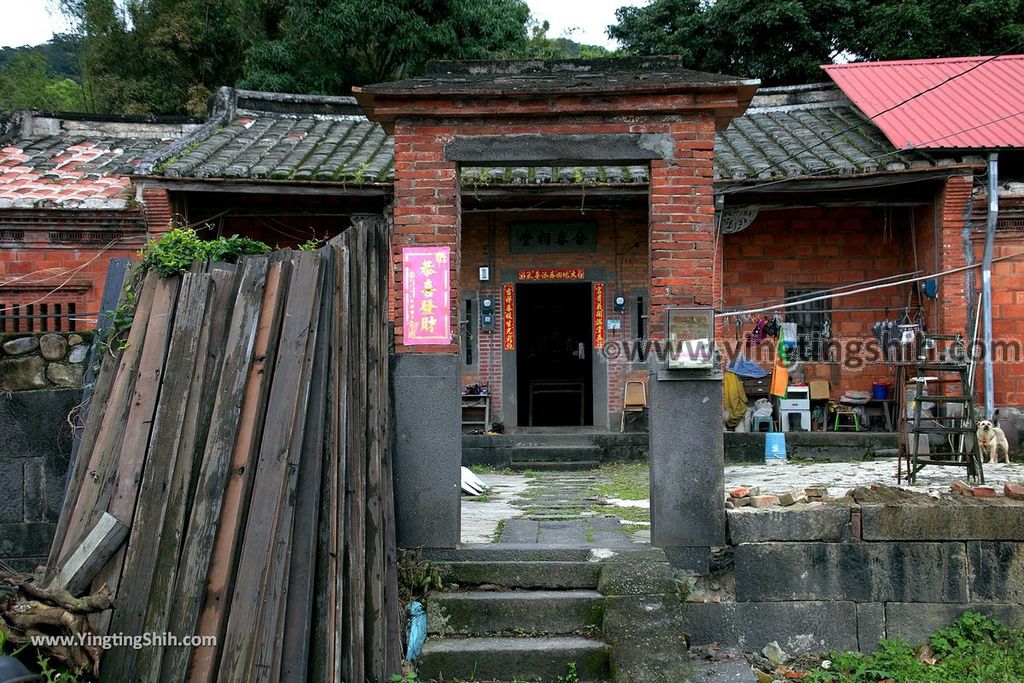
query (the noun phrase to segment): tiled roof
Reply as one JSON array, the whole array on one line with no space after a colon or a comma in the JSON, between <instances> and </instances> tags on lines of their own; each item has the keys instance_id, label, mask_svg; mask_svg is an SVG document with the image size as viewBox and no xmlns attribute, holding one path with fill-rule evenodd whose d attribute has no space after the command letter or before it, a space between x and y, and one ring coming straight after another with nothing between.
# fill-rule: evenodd
<instances>
[{"instance_id":1,"label":"tiled roof","mask_svg":"<svg viewBox=\"0 0 1024 683\"><path fill-rule=\"evenodd\" d=\"M9 132L0 142L0 208L120 209L125 207L132 195L131 180L127 175L143 156L173 137L179 137L190 129L190 125L179 120L163 123L114 117L106 121L91 121L71 115L43 114L19 111L14 122L8 122Z\"/></svg>"},{"instance_id":2,"label":"tiled roof","mask_svg":"<svg viewBox=\"0 0 1024 683\"><path fill-rule=\"evenodd\" d=\"M164 151L148 168L145 164L136 172L173 177L301 181L330 181L357 184L390 184L394 177L394 144L378 124L367 121L352 98L285 95L223 89L222 97L236 99L224 107L225 116ZM897 151L833 84L761 89L745 114L716 136L715 180L730 184L813 177L847 177L861 174L931 168L952 163L918 151ZM606 167L507 167L462 169L461 178L465 185L598 184L642 184L649 181L646 166Z\"/></svg>"},{"instance_id":3,"label":"tiled roof","mask_svg":"<svg viewBox=\"0 0 1024 683\"><path fill-rule=\"evenodd\" d=\"M890 141L902 148L963 149L1024 148L1024 54L990 57L966 57L854 63L824 66L826 72L866 115L875 117L874 122Z\"/></svg>"},{"instance_id":4,"label":"tiled roof","mask_svg":"<svg viewBox=\"0 0 1024 683\"><path fill-rule=\"evenodd\" d=\"M153 166L152 174L174 177L249 179L350 182L356 184L389 182L393 179L394 142L378 125L368 121L362 114L353 98L286 95L238 90L220 95L236 98L219 125L191 137L180 151L175 151Z\"/></svg>"},{"instance_id":5,"label":"tiled roof","mask_svg":"<svg viewBox=\"0 0 1024 683\"><path fill-rule=\"evenodd\" d=\"M487 60L437 61L429 62L424 75L410 79L373 84L356 89L357 93L388 95L411 94L526 95L570 92L574 93L628 90L638 92L650 92L681 85L719 87L726 84L741 84L753 86L758 82L735 76L695 71L683 67L684 60L677 56L650 56L644 57L572 59L566 60Z\"/></svg>"}]
</instances>

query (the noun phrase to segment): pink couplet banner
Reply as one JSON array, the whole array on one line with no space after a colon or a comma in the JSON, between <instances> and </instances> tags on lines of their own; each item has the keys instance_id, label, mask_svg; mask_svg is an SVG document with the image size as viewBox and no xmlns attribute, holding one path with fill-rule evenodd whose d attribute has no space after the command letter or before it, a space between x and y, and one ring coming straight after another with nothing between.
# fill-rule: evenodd
<instances>
[{"instance_id":1,"label":"pink couplet banner","mask_svg":"<svg viewBox=\"0 0 1024 683\"><path fill-rule=\"evenodd\" d=\"M450 325L451 311L450 290L449 247L403 247L402 252L403 269L404 345L450 344L451 340Z\"/></svg>"}]
</instances>

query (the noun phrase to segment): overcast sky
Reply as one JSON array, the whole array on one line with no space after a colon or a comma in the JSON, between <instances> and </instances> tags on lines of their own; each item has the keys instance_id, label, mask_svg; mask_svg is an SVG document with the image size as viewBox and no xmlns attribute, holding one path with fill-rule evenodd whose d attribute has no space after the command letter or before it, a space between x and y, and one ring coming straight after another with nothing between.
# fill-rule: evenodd
<instances>
[{"instance_id":1,"label":"overcast sky","mask_svg":"<svg viewBox=\"0 0 1024 683\"><path fill-rule=\"evenodd\" d=\"M614 10L623 5L645 5L647 0L527 0L533 14L539 20L547 20L550 24L549 38L567 35L577 42L602 45L611 49L617 46L609 39L605 32L607 26L615 22ZM56 9L54 0L0 0L0 46L14 46L39 44L48 40L53 33L68 29Z\"/></svg>"}]
</instances>

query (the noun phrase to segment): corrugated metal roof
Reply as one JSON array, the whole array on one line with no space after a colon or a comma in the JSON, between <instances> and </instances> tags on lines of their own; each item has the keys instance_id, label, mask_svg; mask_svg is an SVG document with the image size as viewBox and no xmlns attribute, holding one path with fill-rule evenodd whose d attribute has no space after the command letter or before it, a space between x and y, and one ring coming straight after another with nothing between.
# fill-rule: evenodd
<instances>
[{"instance_id":1,"label":"corrugated metal roof","mask_svg":"<svg viewBox=\"0 0 1024 683\"><path fill-rule=\"evenodd\" d=\"M1024 146L1024 55L1007 55L998 57L967 57L824 65L824 69L856 106L880 128L892 144L899 148L962 149L981 149Z\"/></svg>"}]
</instances>

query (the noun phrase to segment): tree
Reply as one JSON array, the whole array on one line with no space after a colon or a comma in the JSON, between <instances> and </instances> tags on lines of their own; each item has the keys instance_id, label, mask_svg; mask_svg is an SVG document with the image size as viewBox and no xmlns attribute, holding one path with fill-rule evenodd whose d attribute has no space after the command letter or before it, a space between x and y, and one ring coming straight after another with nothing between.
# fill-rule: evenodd
<instances>
[{"instance_id":1,"label":"tree","mask_svg":"<svg viewBox=\"0 0 1024 683\"><path fill-rule=\"evenodd\" d=\"M602 46L577 43L567 36L552 38L546 36L551 27L548 21L539 22L532 18L528 24L530 36L524 56L531 59L562 59L593 58L610 56L614 54Z\"/></svg>"},{"instance_id":2,"label":"tree","mask_svg":"<svg viewBox=\"0 0 1024 683\"><path fill-rule=\"evenodd\" d=\"M345 94L352 85L391 80L419 74L430 59L476 59L523 54L527 43L526 26L530 11L524 0L295 0L276 4L282 10L278 26L267 26L266 39L255 41L247 51L242 86L254 88L325 94Z\"/></svg>"},{"instance_id":3,"label":"tree","mask_svg":"<svg viewBox=\"0 0 1024 683\"><path fill-rule=\"evenodd\" d=\"M679 54L690 68L760 78L767 85L815 82L823 79L819 66L836 60L895 59L991 54L1021 49L1024 44L1024 0L833 0L827 3L816 0L655 0L644 7L623 7L616 11L617 24L609 27L608 34L620 41L626 51L636 54Z\"/></svg>"},{"instance_id":4,"label":"tree","mask_svg":"<svg viewBox=\"0 0 1024 683\"><path fill-rule=\"evenodd\" d=\"M79 84L68 78L53 75L44 56L38 52L30 51L21 51L14 55L7 63L0 67L0 112L7 112L20 108L50 110L79 111L83 110L83 91Z\"/></svg>"}]
</instances>

